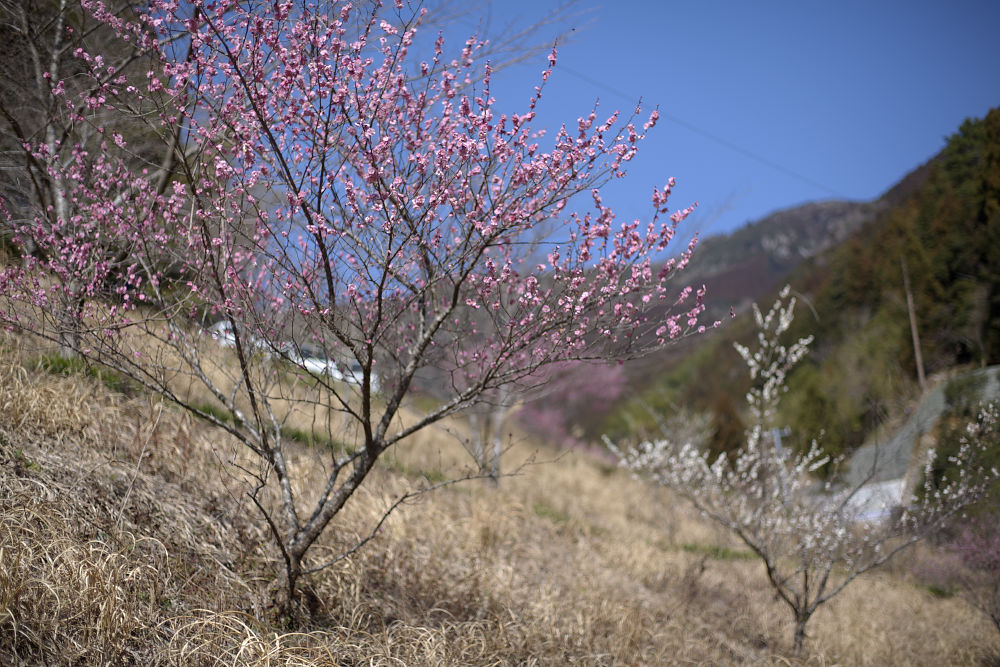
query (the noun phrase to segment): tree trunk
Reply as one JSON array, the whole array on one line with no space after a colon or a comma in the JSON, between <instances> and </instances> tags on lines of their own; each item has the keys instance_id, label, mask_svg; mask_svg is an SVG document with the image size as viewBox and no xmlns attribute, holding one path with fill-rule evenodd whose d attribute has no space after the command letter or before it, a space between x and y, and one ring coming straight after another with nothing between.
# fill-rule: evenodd
<instances>
[{"instance_id":1,"label":"tree trunk","mask_svg":"<svg viewBox=\"0 0 1000 667\"><path fill-rule=\"evenodd\" d=\"M493 443L492 466L490 476L494 484L498 486L501 472L500 467L500 462L502 451L502 432L501 430L503 421L502 418L495 428L496 429L493 435Z\"/></svg>"},{"instance_id":2,"label":"tree trunk","mask_svg":"<svg viewBox=\"0 0 1000 667\"><path fill-rule=\"evenodd\" d=\"M503 428L509 408L507 401L506 395L495 405L488 417L489 421L489 427L492 443L492 451L490 471L490 478L494 485L498 485L500 477L500 462L503 446Z\"/></svg>"},{"instance_id":3,"label":"tree trunk","mask_svg":"<svg viewBox=\"0 0 1000 667\"><path fill-rule=\"evenodd\" d=\"M800 616L796 618L793 645L793 652L796 657L800 656L802 652L804 642L806 635L805 630L809 617L807 616L804 617Z\"/></svg>"},{"instance_id":4,"label":"tree trunk","mask_svg":"<svg viewBox=\"0 0 1000 667\"><path fill-rule=\"evenodd\" d=\"M284 584L278 592L278 598L276 602L279 615L279 622L290 629L295 626L297 619L296 603L298 596L298 581L302 573L301 557L290 553L286 562Z\"/></svg>"},{"instance_id":5,"label":"tree trunk","mask_svg":"<svg viewBox=\"0 0 1000 667\"><path fill-rule=\"evenodd\" d=\"M58 315L58 323L59 355L67 360L78 356L81 348L81 333L84 298L76 296L79 290L77 282L73 281L70 285L72 296L63 298Z\"/></svg>"},{"instance_id":6,"label":"tree trunk","mask_svg":"<svg viewBox=\"0 0 1000 667\"><path fill-rule=\"evenodd\" d=\"M469 420L473 436L472 449L471 453L477 466L480 470L485 469L486 465L485 444L488 429L487 420L484 416L476 412L476 408L472 408L469 414Z\"/></svg>"}]
</instances>

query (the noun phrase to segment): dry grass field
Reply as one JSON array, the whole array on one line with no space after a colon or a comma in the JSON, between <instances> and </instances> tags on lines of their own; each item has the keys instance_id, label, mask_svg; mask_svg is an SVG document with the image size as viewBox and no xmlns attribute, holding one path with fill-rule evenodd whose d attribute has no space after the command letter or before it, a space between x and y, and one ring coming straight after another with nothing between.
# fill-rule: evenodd
<instances>
[{"instance_id":1,"label":"dry grass field","mask_svg":"<svg viewBox=\"0 0 1000 667\"><path fill-rule=\"evenodd\" d=\"M245 498L245 481L233 464L243 456L229 437L148 396L118 394L87 373L55 374L34 369L29 352L7 337L0 351L0 664L151 665L668 665L674 664L947 665L995 664L1000 657L1000 639L989 623L958 599L935 597L908 573L907 560L862 579L815 615L802 657L792 657L790 613L775 600L761 567L745 550L662 491L633 480L610 464L515 437L503 463L519 472L494 486L476 480L440 489L400 508L365 549L306 581L302 623L292 630L273 625L274 561L262 522ZM416 486L466 471L458 423L420 433L389 456L328 532L315 557L338 553L366 533L394 498ZM303 444L294 463L305 490L318 460Z\"/></svg>"}]
</instances>

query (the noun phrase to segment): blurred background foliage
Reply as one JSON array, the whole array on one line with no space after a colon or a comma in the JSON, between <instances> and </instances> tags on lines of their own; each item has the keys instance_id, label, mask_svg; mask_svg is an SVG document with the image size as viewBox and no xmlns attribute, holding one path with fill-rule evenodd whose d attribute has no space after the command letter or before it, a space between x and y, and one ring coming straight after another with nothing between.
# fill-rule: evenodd
<instances>
[{"instance_id":1,"label":"blurred background foliage","mask_svg":"<svg viewBox=\"0 0 1000 667\"><path fill-rule=\"evenodd\" d=\"M802 262L786 279L800 299L789 341L808 335L816 336L808 358L788 377L789 392L781 402L779 421L788 425L788 444L806 448L815 437L830 455L848 454L869 439L880 425L903 419L920 392L902 271L908 272L923 361L932 382L945 373L1000 363L1000 109L993 109L984 118L965 121L940 154L902 180L874 204L878 212L846 240ZM749 387L732 342L747 343L754 333L748 312L713 333L695 338L656 362L655 372L635 373L630 389L592 434L639 437L656 434L658 417L682 409L708 413L712 419L711 449L719 453L737 448L743 440L745 394ZM773 294L756 300L766 305ZM944 429L942 439L953 437Z\"/></svg>"}]
</instances>

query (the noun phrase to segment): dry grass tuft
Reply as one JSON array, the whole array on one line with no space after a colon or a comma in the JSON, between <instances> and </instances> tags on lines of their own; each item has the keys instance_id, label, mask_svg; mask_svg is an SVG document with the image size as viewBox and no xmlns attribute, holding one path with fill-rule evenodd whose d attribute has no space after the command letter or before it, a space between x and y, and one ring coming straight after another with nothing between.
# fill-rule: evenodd
<instances>
[{"instance_id":1,"label":"dry grass tuft","mask_svg":"<svg viewBox=\"0 0 1000 667\"><path fill-rule=\"evenodd\" d=\"M605 464L572 453L502 480L499 489L476 481L438 491L403 507L364 550L303 582L302 623L293 631L276 625L270 606L276 558L259 519L245 501L246 479L232 464L250 462L229 438L148 397L118 396L89 375L58 376L24 368L15 344L0 345L0 664L272 665L512 665L797 664L790 656L790 615L773 596L760 566L725 536L662 491L638 483ZM903 567L864 578L814 617L802 664L976 664L1000 653L1000 643L987 622L955 599L938 599L916 586ZM460 438L432 429L394 451L333 524L315 551L315 561L340 553L368 532L395 497L430 479L464 472ZM289 454L303 495L320 473L317 452L302 445ZM504 461L509 470L523 460L553 458L518 439Z\"/></svg>"},{"instance_id":2,"label":"dry grass tuft","mask_svg":"<svg viewBox=\"0 0 1000 667\"><path fill-rule=\"evenodd\" d=\"M78 539L59 506L56 492L38 481L5 479L0 500L0 650L17 662L121 663L127 660L138 663L148 659L141 645L155 643L150 635L159 617L159 604L170 575L163 546L150 538L138 538L125 531L85 541Z\"/></svg>"},{"instance_id":3,"label":"dry grass tuft","mask_svg":"<svg viewBox=\"0 0 1000 667\"><path fill-rule=\"evenodd\" d=\"M166 652L172 665L233 665L260 666L281 664L289 667L317 665L323 660L327 664L338 664L338 658L326 646L329 633L275 633L250 616L236 613L221 613L209 610L200 610L190 615L170 619L171 635Z\"/></svg>"},{"instance_id":4,"label":"dry grass tuft","mask_svg":"<svg viewBox=\"0 0 1000 667\"><path fill-rule=\"evenodd\" d=\"M93 398L93 382L88 378L79 376L63 377L29 372L20 362L21 351L16 339L3 336L0 340L0 422L8 432L34 434L48 436L82 434L93 428L95 421L114 421L118 414L113 398L105 394L105 398L112 399L100 406L100 414L95 414Z\"/></svg>"}]
</instances>

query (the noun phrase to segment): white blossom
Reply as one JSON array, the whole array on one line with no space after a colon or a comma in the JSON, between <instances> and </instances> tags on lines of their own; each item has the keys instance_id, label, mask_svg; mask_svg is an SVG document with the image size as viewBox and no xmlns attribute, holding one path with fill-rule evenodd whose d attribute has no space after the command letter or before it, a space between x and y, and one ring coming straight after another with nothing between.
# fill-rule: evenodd
<instances>
[{"instance_id":1,"label":"white blossom","mask_svg":"<svg viewBox=\"0 0 1000 667\"><path fill-rule=\"evenodd\" d=\"M975 465L982 434L997 427L997 407L989 405L969 429L954 460L956 475L935 487L931 474L935 452L927 452L923 493L909 498L895 522L862 522L851 500L863 484L839 489L832 481L819 482L812 474L830 462L815 439L807 452L779 452L769 438L779 398L786 390L786 375L806 354L813 337L802 338L786 348L779 340L792 324L795 300L786 286L771 309L763 315L755 303L753 309L758 331L756 350L735 344L755 384L746 396L752 421L746 432L745 445L730 457L722 455L713 461L700 445L669 437L623 448L605 438L606 443L628 469L678 493L704 515L730 530L765 563L768 578L778 595L791 609L795 618L794 649L801 650L806 624L814 611L861 574L888 561L902 549L940 527L942 523L982 496L988 483L997 478L997 470L983 470Z\"/></svg>"}]
</instances>

